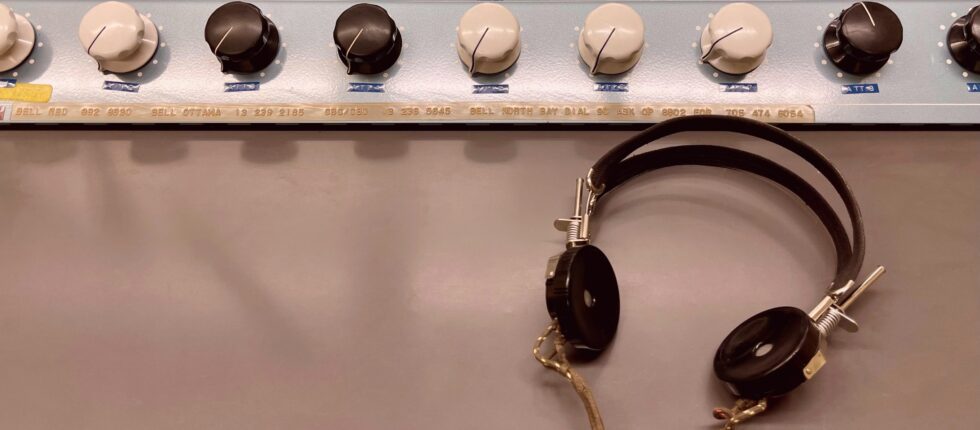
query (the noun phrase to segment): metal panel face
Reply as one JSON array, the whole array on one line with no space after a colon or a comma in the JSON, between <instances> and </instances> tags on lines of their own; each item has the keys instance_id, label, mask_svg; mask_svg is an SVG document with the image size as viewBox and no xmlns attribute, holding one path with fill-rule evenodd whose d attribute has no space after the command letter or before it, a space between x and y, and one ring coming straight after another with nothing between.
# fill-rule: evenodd
<instances>
[{"instance_id":1,"label":"metal panel face","mask_svg":"<svg viewBox=\"0 0 980 430\"><path fill-rule=\"evenodd\" d=\"M498 75L471 77L457 56L455 23L474 2L380 2L400 27L404 45L399 61L387 73L369 76L347 74L331 38L336 17L352 3L328 1L264 1L255 3L279 28L283 47L274 63L262 72L248 75L223 74L203 35L207 19L220 1L131 1L158 26L161 44L152 62L136 73L103 75L79 41L78 24L94 1L8 0L3 3L28 16L37 29L37 45L28 63L0 75L9 88L0 88L1 122L44 123L579 123L656 122L673 116L706 113L748 116L772 122L812 122L830 124L980 124L980 92L971 92L970 83L980 83L980 75L967 73L952 60L945 43L949 25L976 4L969 2L887 1L904 23L904 44L881 71L867 76L846 75L827 62L821 43L825 26L851 2L827 1L755 1L771 18L775 38L764 65L744 76L719 75L710 65L699 64L701 33L710 16L726 2L628 2L644 19L646 44L637 67L622 75L593 77L579 56L577 42L585 17L601 2L500 2L516 15L522 27L522 53L515 66ZM483 93L474 85L506 85L506 91ZM878 92L863 93L875 83ZM358 84L373 84L358 93Z\"/></svg>"}]
</instances>

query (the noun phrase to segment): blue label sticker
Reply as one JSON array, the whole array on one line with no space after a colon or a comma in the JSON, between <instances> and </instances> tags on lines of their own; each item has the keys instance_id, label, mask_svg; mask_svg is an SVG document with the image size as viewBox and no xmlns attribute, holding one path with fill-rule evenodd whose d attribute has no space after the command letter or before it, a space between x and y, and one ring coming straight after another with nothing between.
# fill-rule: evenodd
<instances>
[{"instance_id":1,"label":"blue label sticker","mask_svg":"<svg viewBox=\"0 0 980 430\"><path fill-rule=\"evenodd\" d=\"M629 92L629 84L621 82L600 82L594 84L594 91L601 92Z\"/></svg>"},{"instance_id":2,"label":"blue label sticker","mask_svg":"<svg viewBox=\"0 0 980 430\"><path fill-rule=\"evenodd\" d=\"M743 93L754 93L758 92L758 83L720 83L720 92Z\"/></svg>"},{"instance_id":3,"label":"blue label sticker","mask_svg":"<svg viewBox=\"0 0 980 430\"><path fill-rule=\"evenodd\" d=\"M384 83L349 83L348 92L375 93L385 93Z\"/></svg>"},{"instance_id":4,"label":"blue label sticker","mask_svg":"<svg viewBox=\"0 0 980 430\"><path fill-rule=\"evenodd\" d=\"M103 90L116 91L124 92L135 93L139 92L140 87L140 83L132 83L113 81L104 81L103 86L102 85Z\"/></svg>"},{"instance_id":5,"label":"blue label sticker","mask_svg":"<svg viewBox=\"0 0 980 430\"><path fill-rule=\"evenodd\" d=\"M14 79L6 78L4 79L0 79L0 88L12 88L16 87L17 79Z\"/></svg>"},{"instance_id":6,"label":"blue label sticker","mask_svg":"<svg viewBox=\"0 0 980 430\"><path fill-rule=\"evenodd\" d=\"M976 82L972 83L968 83L967 85L968 87L968 91L972 93L980 93L980 82Z\"/></svg>"},{"instance_id":7,"label":"blue label sticker","mask_svg":"<svg viewBox=\"0 0 980 430\"><path fill-rule=\"evenodd\" d=\"M878 93L880 92L879 85L875 83L870 84L856 84L842 85L841 90L841 94L863 94Z\"/></svg>"},{"instance_id":8,"label":"blue label sticker","mask_svg":"<svg viewBox=\"0 0 980 430\"><path fill-rule=\"evenodd\" d=\"M260 82L254 81L248 82L230 82L224 84L224 92L241 92L260 91Z\"/></svg>"},{"instance_id":9,"label":"blue label sticker","mask_svg":"<svg viewBox=\"0 0 980 430\"><path fill-rule=\"evenodd\" d=\"M509 84L477 84L473 86L473 94L505 94L509 93Z\"/></svg>"}]
</instances>

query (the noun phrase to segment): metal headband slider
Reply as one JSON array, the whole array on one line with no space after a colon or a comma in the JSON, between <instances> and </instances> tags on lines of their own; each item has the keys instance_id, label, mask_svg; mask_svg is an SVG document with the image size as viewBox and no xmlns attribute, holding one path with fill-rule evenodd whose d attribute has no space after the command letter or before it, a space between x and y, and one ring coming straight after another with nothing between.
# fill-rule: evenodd
<instances>
[{"instance_id":1,"label":"metal headband slider","mask_svg":"<svg viewBox=\"0 0 980 430\"><path fill-rule=\"evenodd\" d=\"M827 294L809 314L824 337L829 336L833 330L840 326L850 332L856 332L859 328L857 323L844 312L885 272L884 266L879 266L858 286L853 280L841 287L833 290Z\"/></svg>"}]
</instances>

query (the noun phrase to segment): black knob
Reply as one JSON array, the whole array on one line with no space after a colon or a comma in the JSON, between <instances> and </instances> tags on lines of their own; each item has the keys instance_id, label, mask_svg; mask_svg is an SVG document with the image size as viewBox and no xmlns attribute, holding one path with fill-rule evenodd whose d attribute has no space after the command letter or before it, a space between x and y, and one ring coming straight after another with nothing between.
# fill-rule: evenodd
<instances>
[{"instance_id":1,"label":"black knob","mask_svg":"<svg viewBox=\"0 0 980 430\"><path fill-rule=\"evenodd\" d=\"M976 73L980 73L980 5L970 10L968 14L961 17L954 22L947 36L947 44L952 56L961 66L969 71Z\"/></svg>"},{"instance_id":2,"label":"black knob","mask_svg":"<svg viewBox=\"0 0 980 430\"><path fill-rule=\"evenodd\" d=\"M748 319L731 332L719 347L714 360L714 369L717 377L723 381L736 396L756 400L785 394L810 379L824 364L820 350L821 336L819 330L806 313L799 309L788 307L769 309Z\"/></svg>"},{"instance_id":3,"label":"black knob","mask_svg":"<svg viewBox=\"0 0 980 430\"><path fill-rule=\"evenodd\" d=\"M402 41L400 33L395 23L384 8L372 4L357 4L347 9L338 17L334 31L334 39L341 60L347 68L348 73L371 74L381 73L391 67L397 60L400 54L402 46Z\"/></svg>"},{"instance_id":4,"label":"black knob","mask_svg":"<svg viewBox=\"0 0 980 430\"><path fill-rule=\"evenodd\" d=\"M839 17L829 24L824 35L824 48L829 58L837 67L846 72L857 75L870 74L882 68L887 62L891 54L899 49L903 40L903 26L897 15L887 7L877 2L859 2L842 11Z\"/></svg>"},{"instance_id":5,"label":"black knob","mask_svg":"<svg viewBox=\"0 0 980 430\"><path fill-rule=\"evenodd\" d=\"M278 54L280 44L279 33L274 23L262 14L261 10L253 4L238 1L234 1L221 6L213 12L206 23L205 36L213 54L220 60L223 72L254 73L262 70L272 63Z\"/></svg>"}]
</instances>

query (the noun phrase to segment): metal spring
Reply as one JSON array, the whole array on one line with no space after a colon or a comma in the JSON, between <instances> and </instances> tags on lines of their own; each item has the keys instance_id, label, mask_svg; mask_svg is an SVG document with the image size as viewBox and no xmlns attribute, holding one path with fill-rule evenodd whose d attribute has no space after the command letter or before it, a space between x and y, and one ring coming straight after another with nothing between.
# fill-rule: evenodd
<instances>
[{"instance_id":1,"label":"metal spring","mask_svg":"<svg viewBox=\"0 0 980 430\"><path fill-rule=\"evenodd\" d=\"M832 307L814 323L821 334L826 337L830 335L838 326L842 320L843 314L838 310Z\"/></svg>"},{"instance_id":2,"label":"metal spring","mask_svg":"<svg viewBox=\"0 0 980 430\"><path fill-rule=\"evenodd\" d=\"M576 242L580 240L580 234L581 221L573 219L568 225L567 234L567 242Z\"/></svg>"}]
</instances>

